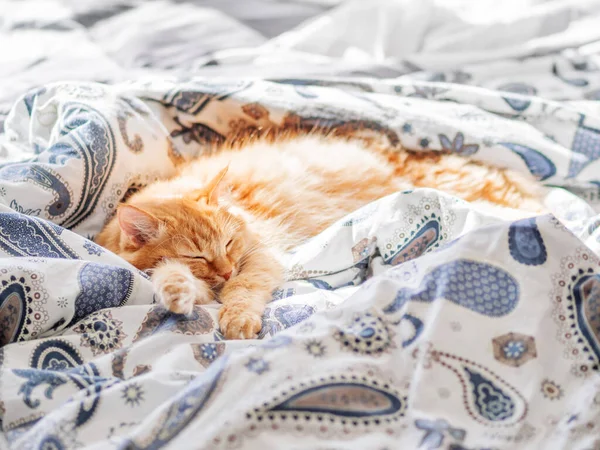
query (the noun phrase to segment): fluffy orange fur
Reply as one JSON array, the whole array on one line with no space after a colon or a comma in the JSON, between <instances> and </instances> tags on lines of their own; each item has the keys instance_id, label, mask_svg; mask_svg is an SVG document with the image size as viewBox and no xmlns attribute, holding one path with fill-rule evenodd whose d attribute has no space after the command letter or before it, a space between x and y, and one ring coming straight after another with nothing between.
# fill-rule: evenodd
<instances>
[{"instance_id":1,"label":"fluffy orange fur","mask_svg":"<svg viewBox=\"0 0 600 450\"><path fill-rule=\"evenodd\" d=\"M97 238L97 242L144 271L151 269L155 291L166 308L177 313L190 313L194 305L208 303L218 299L223 305L218 315L221 332L229 339L254 337L261 330L261 317L274 289L284 282L285 277L279 256L303 241L319 233L338 219L372 201L398 191L414 187L436 188L467 200L530 211L542 210L534 182L509 171L487 166L456 155L402 151L392 152L361 141L309 135L298 137L255 141L240 149L229 147L185 164L178 175L169 180L156 182L130 197Z\"/></svg>"}]
</instances>

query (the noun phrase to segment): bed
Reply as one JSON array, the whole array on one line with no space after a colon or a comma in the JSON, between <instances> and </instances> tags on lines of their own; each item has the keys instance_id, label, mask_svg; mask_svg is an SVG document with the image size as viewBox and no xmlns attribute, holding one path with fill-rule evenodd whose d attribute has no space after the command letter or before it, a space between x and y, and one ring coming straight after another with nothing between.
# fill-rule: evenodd
<instances>
[{"instance_id":1,"label":"bed","mask_svg":"<svg viewBox=\"0 0 600 450\"><path fill-rule=\"evenodd\" d=\"M0 446L12 449L254 449L600 449L600 69L600 1L504 2L490 18L491 2L378 1L371 2L313 1L193 2L0 2L0 122ZM323 128L347 135L385 139L389 147L452 152L533 175L547 187L546 205L553 213L516 221L431 189L398 192L352 213L288 255L289 281L275 292L263 318L263 329L256 340L225 341L217 328L218 304L195 307L192 316L172 315L156 303L148 276L92 241L122 199L153 180L173 174L179 163L240 132L286 127Z\"/></svg>"}]
</instances>

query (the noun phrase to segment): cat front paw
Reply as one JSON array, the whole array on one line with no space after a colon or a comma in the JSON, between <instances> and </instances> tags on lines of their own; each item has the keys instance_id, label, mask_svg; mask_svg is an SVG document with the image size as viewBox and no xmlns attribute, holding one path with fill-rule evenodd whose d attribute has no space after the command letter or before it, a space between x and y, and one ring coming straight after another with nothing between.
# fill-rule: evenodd
<instances>
[{"instance_id":1,"label":"cat front paw","mask_svg":"<svg viewBox=\"0 0 600 450\"><path fill-rule=\"evenodd\" d=\"M223 305L219 312L219 324L221 332L226 339L248 339L255 338L262 328L262 314L254 309L246 302L239 301Z\"/></svg>"},{"instance_id":2,"label":"cat front paw","mask_svg":"<svg viewBox=\"0 0 600 450\"><path fill-rule=\"evenodd\" d=\"M195 284L186 277L182 275L175 274L154 286L161 303L170 311L177 314L189 314L193 311L193 307L196 302L197 293Z\"/></svg>"}]
</instances>

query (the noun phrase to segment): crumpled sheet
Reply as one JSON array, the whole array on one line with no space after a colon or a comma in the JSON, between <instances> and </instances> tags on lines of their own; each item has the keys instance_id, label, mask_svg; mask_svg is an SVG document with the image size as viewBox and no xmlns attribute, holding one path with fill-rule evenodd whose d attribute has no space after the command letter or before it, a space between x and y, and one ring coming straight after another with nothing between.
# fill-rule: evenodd
<instances>
[{"instance_id":1,"label":"crumpled sheet","mask_svg":"<svg viewBox=\"0 0 600 450\"><path fill-rule=\"evenodd\" d=\"M0 265L3 335L2 361L0 384L3 432L13 448L78 448L160 448L231 448L280 447L401 448L565 448L591 448L599 413L598 264L599 225L590 188L598 179L599 119L568 106L535 98L439 83L361 82L362 91L307 83L191 80L184 82L148 81L110 87L96 84L57 84L29 93L17 103L6 124L12 152L33 151L30 160L0 166ZM351 135L370 131L396 146L452 151L535 174L548 185L577 184L589 203L563 189L550 189L546 203L563 222L551 215L511 223L478 210L475 206L428 188L399 193L365 206L293 252L287 263L293 278L277 291L263 318L262 341L224 341L217 327L218 304L196 308L192 317L174 316L155 304L147 277L90 241L129 190L172 173L176 164L229 134L258 127L313 126L317 123Z\"/></svg>"},{"instance_id":2,"label":"crumpled sheet","mask_svg":"<svg viewBox=\"0 0 600 450\"><path fill-rule=\"evenodd\" d=\"M538 56L496 58L513 86L500 91L467 85L484 83L475 72L412 67L413 76L377 80L353 77L338 68L363 65L352 54L339 57L311 54L318 67L333 71L334 77L281 75L252 57L206 69L205 76L223 71L227 79L159 76L114 86L68 82L37 88L19 99L6 119L2 153L8 162L0 166L0 411L2 437L11 448L295 448L593 449L599 446L600 400L600 271L599 190L600 118L597 101L583 101L598 80L593 32L585 28L571 53L560 50L573 44L557 37L546 61L568 64L573 53L586 56L559 78L551 64L535 65ZM196 308L191 318L171 315L155 304L148 277L91 241L124 196L155 178L170 175L181 160L201 153L208 144L244 129L318 125L351 135L369 132L386 138L392 150L400 145L413 150L448 150L537 176L548 188L546 203L552 214L512 223L435 190L417 189L383 198L346 217L288 256L292 279L277 291L265 314L260 341L224 341L216 326L218 304ZM586 2L591 8L570 15L570 20L592 16L594 2ZM375 60L364 65L379 70L400 66ZM304 65L300 53L286 52L288 60ZM255 80L240 77L242 65ZM528 80L519 80L519 73L532 73Z\"/></svg>"}]
</instances>

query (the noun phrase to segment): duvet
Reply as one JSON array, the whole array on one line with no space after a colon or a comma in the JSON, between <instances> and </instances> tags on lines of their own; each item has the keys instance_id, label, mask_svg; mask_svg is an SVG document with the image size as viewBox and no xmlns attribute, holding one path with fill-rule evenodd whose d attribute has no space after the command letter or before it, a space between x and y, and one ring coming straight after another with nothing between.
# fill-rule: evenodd
<instances>
[{"instance_id":1,"label":"duvet","mask_svg":"<svg viewBox=\"0 0 600 450\"><path fill-rule=\"evenodd\" d=\"M106 84L91 82L46 82L20 96L6 114L1 142L0 195L0 444L12 449L257 449L599 449L600 439L600 109L593 99L598 73L592 57L583 62L563 54L524 57L517 75L504 60L502 82L491 81L488 64L463 64L460 70L412 68L414 75L375 78L372 73L301 76L271 72L256 76L228 73L226 58L214 60L224 71L132 77L135 81ZM217 325L218 304L195 307L192 316L172 315L156 303L148 276L92 241L122 199L156 179L173 174L177 165L238 132L283 126L333 129L346 136L374 136L385 140L391 152L402 146L413 150L448 151L534 175L546 187L548 214L516 222L429 188L399 192L357 210L288 255L289 281L273 293L257 340L225 341Z\"/></svg>"}]
</instances>

